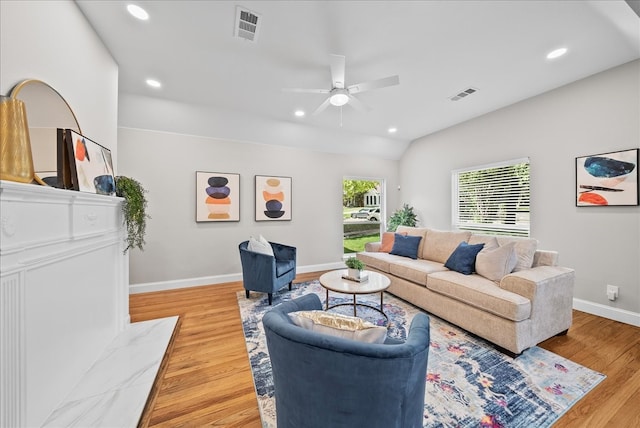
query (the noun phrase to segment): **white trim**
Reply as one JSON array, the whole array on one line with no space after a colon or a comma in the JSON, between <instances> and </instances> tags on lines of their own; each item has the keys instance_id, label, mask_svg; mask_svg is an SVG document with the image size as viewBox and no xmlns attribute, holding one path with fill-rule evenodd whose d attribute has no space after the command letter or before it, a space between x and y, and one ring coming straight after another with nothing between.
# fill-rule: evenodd
<instances>
[{"instance_id":1,"label":"white trim","mask_svg":"<svg viewBox=\"0 0 640 428\"><path fill-rule=\"evenodd\" d=\"M640 313L638 313L622 309L615 308L604 305L575 298L573 300L573 308L577 310L585 312L627 324L640 327Z\"/></svg>"},{"instance_id":2,"label":"white trim","mask_svg":"<svg viewBox=\"0 0 640 428\"><path fill-rule=\"evenodd\" d=\"M510 160L507 160L469 167L461 168L452 170L452 175L457 174L463 172L469 172L482 170L486 169L497 168L508 166L517 165L523 163L530 163L529 157L523 157Z\"/></svg>"},{"instance_id":3,"label":"white trim","mask_svg":"<svg viewBox=\"0 0 640 428\"><path fill-rule=\"evenodd\" d=\"M233 282L242 281L242 273L236 273L230 274L175 280L154 282L135 284L130 285L129 294L134 294L157 291L161 291L185 288L207 285L219 284ZM307 273L344 268L345 266L343 262L330 263L297 267L296 273Z\"/></svg>"}]
</instances>

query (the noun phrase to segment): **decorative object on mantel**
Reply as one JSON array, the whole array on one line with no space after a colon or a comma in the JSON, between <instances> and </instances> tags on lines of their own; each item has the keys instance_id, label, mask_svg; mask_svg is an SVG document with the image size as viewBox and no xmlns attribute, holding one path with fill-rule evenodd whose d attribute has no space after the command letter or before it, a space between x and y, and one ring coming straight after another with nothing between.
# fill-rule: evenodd
<instances>
[{"instance_id":1,"label":"decorative object on mantel","mask_svg":"<svg viewBox=\"0 0 640 428\"><path fill-rule=\"evenodd\" d=\"M640 202L640 184L638 171L639 155L640 148L580 157L576 157L576 206L638 206Z\"/></svg>"},{"instance_id":2,"label":"decorative object on mantel","mask_svg":"<svg viewBox=\"0 0 640 428\"><path fill-rule=\"evenodd\" d=\"M0 179L24 183L31 183L34 179L34 168L29 133L27 117L24 102L19 100L1 95L0 104Z\"/></svg>"},{"instance_id":3,"label":"decorative object on mantel","mask_svg":"<svg viewBox=\"0 0 640 428\"><path fill-rule=\"evenodd\" d=\"M109 149L70 129L66 129L64 133L65 146L67 150L71 169L71 180L73 185L73 189L86 192L107 195L115 195L115 183L111 153Z\"/></svg>"},{"instance_id":4,"label":"decorative object on mantel","mask_svg":"<svg viewBox=\"0 0 640 428\"><path fill-rule=\"evenodd\" d=\"M386 229L390 232L395 232L398 226L408 226L415 227L418 222L418 217L413 211L413 207L407 204L403 204L401 209L395 211L389 218L389 224Z\"/></svg>"},{"instance_id":5,"label":"decorative object on mantel","mask_svg":"<svg viewBox=\"0 0 640 428\"><path fill-rule=\"evenodd\" d=\"M366 266L363 262L355 257L351 257L345 260L345 264L348 268L347 275L342 278L355 281L362 282L368 279L367 274L362 272Z\"/></svg>"},{"instance_id":6,"label":"decorative object on mantel","mask_svg":"<svg viewBox=\"0 0 640 428\"><path fill-rule=\"evenodd\" d=\"M39 184L63 188L71 188L69 166L66 160L65 151L59 150L57 129L72 129L78 133L82 133L79 123L70 105L58 91L45 82L35 79L26 79L15 85L11 91L10 98L24 102L28 127L30 150L29 156L33 164L33 170L32 179ZM67 182L62 179L63 175Z\"/></svg>"},{"instance_id":7,"label":"decorative object on mantel","mask_svg":"<svg viewBox=\"0 0 640 428\"><path fill-rule=\"evenodd\" d=\"M122 210L127 231L127 235L125 239L127 246L124 251L125 254L130 248L137 248L142 250L145 243L144 237L146 232L146 220L152 218L146 213L147 205L147 201L145 195L146 191L138 181L132 178L124 176L116 176L116 196L123 197L125 201L122 207Z\"/></svg>"}]
</instances>

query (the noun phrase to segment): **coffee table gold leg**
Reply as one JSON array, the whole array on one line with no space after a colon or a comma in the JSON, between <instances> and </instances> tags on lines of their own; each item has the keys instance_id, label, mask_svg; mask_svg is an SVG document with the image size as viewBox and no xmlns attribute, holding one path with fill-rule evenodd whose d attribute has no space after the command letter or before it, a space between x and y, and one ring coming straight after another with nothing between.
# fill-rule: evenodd
<instances>
[{"instance_id":1,"label":"coffee table gold leg","mask_svg":"<svg viewBox=\"0 0 640 428\"><path fill-rule=\"evenodd\" d=\"M383 311L383 291L381 291L381 297L380 310Z\"/></svg>"},{"instance_id":2,"label":"coffee table gold leg","mask_svg":"<svg viewBox=\"0 0 640 428\"><path fill-rule=\"evenodd\" d=\"M354 313L354 317L357 316L356 311L356 306L357 308L356 301L356 296L354 293L353 297L353 301Z\"/></svg>"},{"instance_id":3,"label":"coffee table gold leg","mask_svg":"<svg viewBox=\"0 0 640 428\"><path fill-rule=\"evenodd\" d=\"M329 291L330 290L326 289L326 306L325 310L328 311L329 307Z\"/></svg>"}]
</instances>

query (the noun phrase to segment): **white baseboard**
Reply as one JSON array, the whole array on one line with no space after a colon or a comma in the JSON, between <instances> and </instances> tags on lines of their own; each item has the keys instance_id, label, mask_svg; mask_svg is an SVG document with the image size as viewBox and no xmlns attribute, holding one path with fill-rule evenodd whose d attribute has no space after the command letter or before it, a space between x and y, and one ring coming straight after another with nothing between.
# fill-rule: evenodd
<instances>
[{"instance_id":1,"label":"white baseboard","mask_svg":"<svg viewBox=\"0 0 640 428\"><path fill-rule=\"evenodd\" d=\"M575 298L573 300L573 308L577 310L585 312L624 323L640 327L640 313L633 312L583 300Z\"/></svg>"},{"instance_id":2,"label":"white baseboard","mask_svg":"<svg viewBox=\"0 0 640 428\"><path fill-rule=\"evenodd\" d=\"M134 284L130 285L130 294L186 288L198 286L209 285L240 281L242 280L242 273L230 274L176 280ZM577 310L632 325L640 327L640 313L633 312L575 298L573 300L573 308ZM344 262L330 263L297 267L296 273L307 273L344 268Z\"/></svg>"},{"instance_id":3,"label":"white baseboard","mask_svg":"<svg viewBox=\"0 0 640 428\"><path fill-rule=\"evenodd\" d=\"M237 273L233 274L219 275L195 278L134 284L130 284L129 293L134 294L157 291L161 291L207 285L211 285L231 282L242 281L242 273ZM332 263L303 266L298 266L295 273L306 273L345 268L343 261Z\"/></svg>"}]
</instances>

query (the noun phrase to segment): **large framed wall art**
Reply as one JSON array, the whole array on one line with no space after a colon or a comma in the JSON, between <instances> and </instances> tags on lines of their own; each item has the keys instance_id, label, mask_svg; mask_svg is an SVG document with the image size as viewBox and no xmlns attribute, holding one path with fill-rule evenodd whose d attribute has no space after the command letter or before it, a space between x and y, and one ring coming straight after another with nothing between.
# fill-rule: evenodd
<instances>
[{"instance_id":1,"label":"large framed wall art","mask_svg":"<svg viewBox=\"0 0 640 428\"><path fill-rule=\"evenodd\" d=\"M240 220L240 174L230 173L208 172L196 171L196 222L231 222Z\"/></svg>"},{"instance_id":2,"label":"large framed wall art","mask_svg":"<svg viewBox=\"0 0 640 428\"><path fill-rule=\"evenodd\" d=\"M638 206L640 201L638 168L639 156L639 148L580 157L576 157L576 206Z\"/></svg>"},{"instance_id":3,"label":"large framed wall art","mask_svg":"<svg viewBox=\"0 0 640 428\"><path fill-rule=\"evenodd\" d=\"M279 221L292 219L292 177L267 176L255 175L255 221Z\"/></svg>"},{"instance_id":4,"label":"large framed wall art","mask_svg":"<svg viewBox=\"0 0 640 428\"><path fill-rule=\"evenodd\" d=\"M66 145L69 156L69 163L72 188L75 190L106 195L115 195L115 181L111 154L110 150L71 129L64 130L64 144Z\"/></svg>"}]
</instances>

